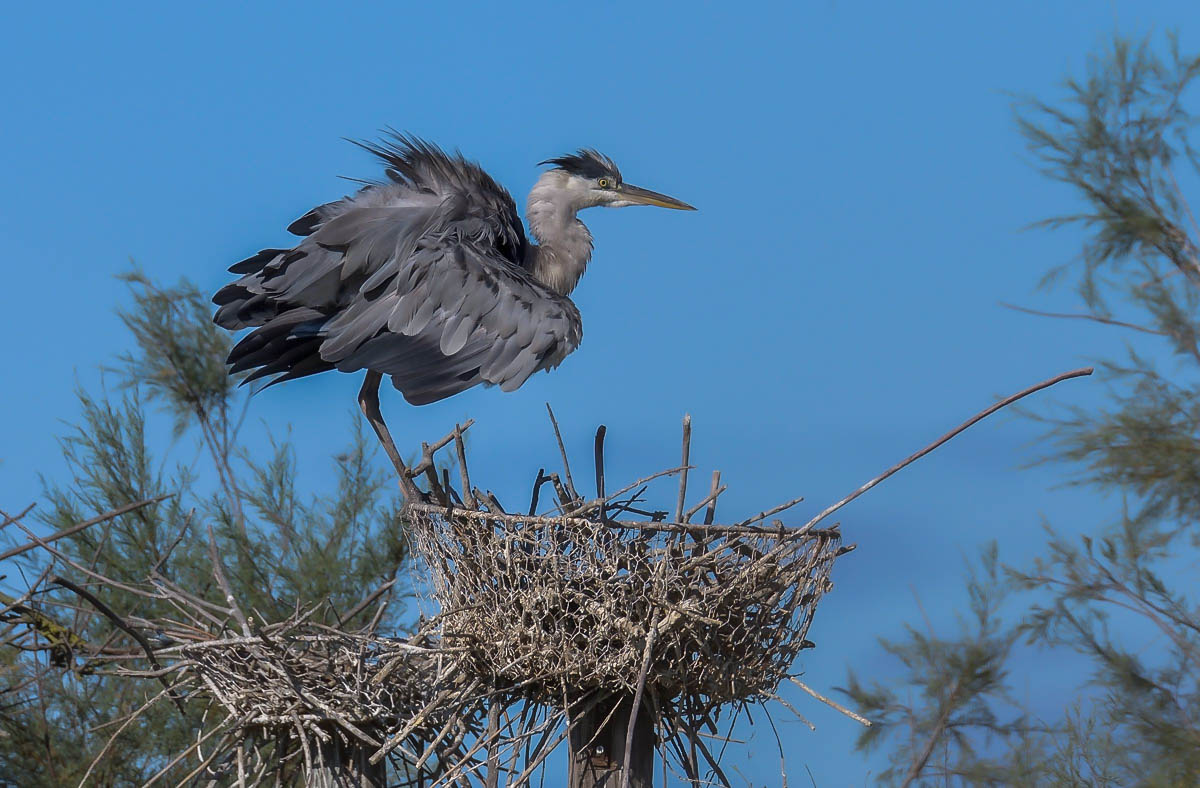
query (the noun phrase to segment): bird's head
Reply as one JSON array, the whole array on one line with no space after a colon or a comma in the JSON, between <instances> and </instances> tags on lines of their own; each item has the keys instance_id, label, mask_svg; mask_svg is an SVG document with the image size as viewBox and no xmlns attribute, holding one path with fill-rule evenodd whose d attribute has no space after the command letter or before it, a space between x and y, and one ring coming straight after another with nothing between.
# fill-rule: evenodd
<instances>
[{"instance_id":1,"label":"bird's head","mask_svg":"<svg viewBox=\"0 0 1200 788\"><path fill-rule=\"evenodd\" d=\"M541 162L554 168L542 174L538 185L546 190L559 192L558 198L567 200L575 210L596 206L621 207L648 205L680 210L696 210L693 206L669 196L626 183L615 163L606 156L592 149L582 149L574 153Z\"/></svg>"}]
</instances>

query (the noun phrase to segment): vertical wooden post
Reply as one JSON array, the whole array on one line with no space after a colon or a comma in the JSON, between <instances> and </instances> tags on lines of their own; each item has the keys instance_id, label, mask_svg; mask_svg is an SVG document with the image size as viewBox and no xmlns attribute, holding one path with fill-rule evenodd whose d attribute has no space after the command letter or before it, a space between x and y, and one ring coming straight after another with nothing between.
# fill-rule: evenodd
<instances>
[{"instance_id":1,"label":"vertical wooden post","mask_svg":"<svg viewBox=\"0 0 1200 788\"><path fill-rule=\"evenodd\" d=\"M624 763L626 759L626 744L632 697L615 697L601 701L572 721L569 739L569 788L622 788L624 781ZM628 780L629 788L652 788L655 747L654 721L648 709L644 707L638 713L631 744ZM607 717L609 722L601 728Z\"/></svg>"},{"instance_id":2,"label":"vertical wooden post","mask_svg":"<svg viewBox=\"0 0 1200 788\"><path fill-rule=\"evenodd\" d=\"M369 759L371 753L366 746L348 746L342 742L339 736L335 733L330 740L320 744L317 756L319 760L308 774L306 780L306 788L387 788L386 770L387 766L386 760L374 765L370 764Z\"/></svg>"}]
</instances>

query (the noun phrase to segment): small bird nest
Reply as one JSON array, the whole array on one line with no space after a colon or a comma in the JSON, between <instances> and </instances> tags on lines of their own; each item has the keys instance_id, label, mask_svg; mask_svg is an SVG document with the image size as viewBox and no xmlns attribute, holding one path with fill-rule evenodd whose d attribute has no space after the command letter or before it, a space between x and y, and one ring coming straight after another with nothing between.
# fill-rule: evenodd
<instances>
[{"instance_id":1,"label":"small bird nest","mask_svg":"<svg viewBox=\"0 0 1200 788\"><path fill-rule=\"evenodd\" d=\"M609 494L604 493L603 427L596 437L597 497L586 501L576 494L564 453L565 479L539 471L528 514L507 513L494 496L471 489L465 467L460 467L463 497L451 486L448 472L434 473L436 452L453 441L461 447L464 426L430 448L411 474L424 473L431 486L430 502L409 502L414 549L431 571L432 594L442 610L438 620L443 641L469 649L469 669L498 691L562 709L595 694L641 696L655 708L686 707L690 716L728 703L772 697L776 686L789 675L798 652L813 645L806 637L818 601L832 585L829 579L834 559L844 552L837 527L790 529L768 519L799 501L792 501L734 525L713 525L717 498L723 490L716 473L707 496L690 508L684 507L691 424L685 422L684 463ZM643 496L650 483L669 475L680 478L676 515L644 509ZM550 483L559 497L552 512L534 516L541 487ZM691 522L703 509L703 523Z\"/></svg>"}]
</instances>

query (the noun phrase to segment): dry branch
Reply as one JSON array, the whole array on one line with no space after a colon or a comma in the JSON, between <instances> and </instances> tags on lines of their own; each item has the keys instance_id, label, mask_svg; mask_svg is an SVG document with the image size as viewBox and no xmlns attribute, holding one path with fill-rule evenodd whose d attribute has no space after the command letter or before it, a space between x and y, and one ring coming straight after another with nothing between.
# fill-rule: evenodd
<instances>
[{"instance_id":1,"label":"dry branch","mask_svg":"<svg viewBox=\"0 0 1200 788\"><path fill-rule=\"evenodd\" d=\"M9 549L0 554L0 561L8 559L74 534L93 526L99 524L144 507L168 499L175 494L170 493L128 504L114 509L59 531L38 541L32 540ZM7 517L1 527L6 526L18 521L34 507L31 505L18 515Z\"/></svg>"},{"instance_id":2,"label":"dry branch","mask_svg":"<svg viewBox=\"0 0 1200 788\"><path fill-rule=\"evenodd\" d=\"M1069 379L1091 375L1094 370L1089 367L1066 372L1034 385L1003 399L980 412L959 426L912 455L901 461L866 483L847 496L823 510L805 524L800 530L808 530L836 511L900 470L927 455L983 419L1027 396Z\"/></svg>"}]
</instances>

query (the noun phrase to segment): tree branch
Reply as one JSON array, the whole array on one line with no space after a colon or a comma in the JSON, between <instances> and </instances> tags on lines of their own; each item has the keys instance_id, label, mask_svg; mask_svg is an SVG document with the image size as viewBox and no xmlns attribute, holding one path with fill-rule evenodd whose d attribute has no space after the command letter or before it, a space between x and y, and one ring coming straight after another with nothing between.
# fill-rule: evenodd
<instances>
[{"instance_id":1,"label":"tree branch","mask_svg":"<svg viewBox=\"0 0 1200 788\"><path fill-rule=\"evenodd\" d=\"M805 532L830 515L903 468L935 450L964 431L993 413L1027 396L1069 379L1091 375L1094 370L1090 366L1064 373L1025 389L1002 400L982 411L961 425L919 451L888 469L839 501L823 510L799 529L800 534Z\"/></svg>"}]
</instances>

